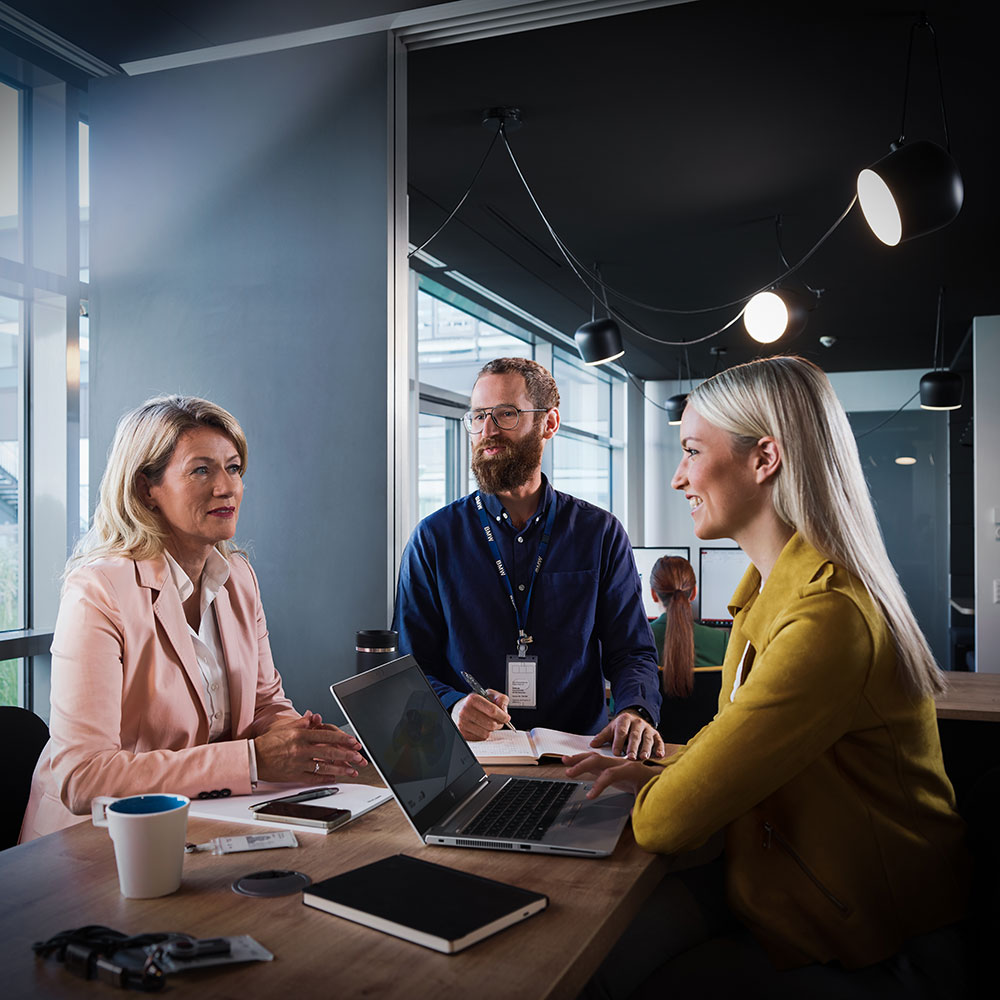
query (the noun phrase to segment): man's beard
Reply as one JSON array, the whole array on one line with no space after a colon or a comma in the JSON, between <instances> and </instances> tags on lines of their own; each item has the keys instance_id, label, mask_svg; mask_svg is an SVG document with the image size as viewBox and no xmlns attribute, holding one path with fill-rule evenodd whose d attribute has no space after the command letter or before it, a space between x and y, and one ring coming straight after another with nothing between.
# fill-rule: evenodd
<instances>
[{"instance_id":1,"label":"man's beard","mask_svg":"<svg viewBox=\"0 0 1000 1000\"><path fill-rule=\"evenodd\" d=\"M508 492L525 484L540 466L544 443L540 427L537 433L533 433L522 439L515 441L497 437L474 446L471 466L481 491L488 494ZM483 454L486 447L500 447L504 449L490 457Z\"/></svg>"}]
</instances>

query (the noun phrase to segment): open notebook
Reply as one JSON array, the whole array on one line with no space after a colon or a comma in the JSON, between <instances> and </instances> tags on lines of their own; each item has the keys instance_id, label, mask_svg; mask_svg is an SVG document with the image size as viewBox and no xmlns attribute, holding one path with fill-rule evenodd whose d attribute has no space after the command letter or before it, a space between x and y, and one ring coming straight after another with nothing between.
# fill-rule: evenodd
<instances>
[{"instance_id":1,"label":"open notebook","mask_svg":"<svg viewBox=\"0 0 1000 1000\"><path fill-rule=\"evenodd\" d=\"M480 763L492 765L519 764L538 764L541 757L556 757L589 752L614 757L610 744L599 748L590 747L592 736L572 734L560 731L537 727L529 731L502 729L492 732L487 740L479 741L469 741L469 745Z\"/></svg>"}]
</instances>

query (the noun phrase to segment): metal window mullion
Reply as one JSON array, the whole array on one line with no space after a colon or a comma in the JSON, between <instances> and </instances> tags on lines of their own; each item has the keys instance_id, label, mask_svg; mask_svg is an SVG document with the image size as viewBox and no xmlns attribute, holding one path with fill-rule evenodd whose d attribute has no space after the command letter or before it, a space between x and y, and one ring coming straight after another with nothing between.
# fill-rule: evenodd
<instances>
[{"instance_id":1,"label":"metal window mullion","mask_svg":"<svg viewBox=\"0 0 1000 1000\"><path fill-rule=\"evenodd\" d=\"M33 589L31 547L31 457L32 451L31 422L31 391L33 312L35 293L33 205L34 178L33 165L33 102L30 91L21 90L22 121L22 154L19 166L22 172L21 199L23 279L21 305L21 332L19 351L21 374L21 404L18 411L20 447L19 464L19 525L21 548L20 597L23 629L30 630L33 626ZM34 682L30 656L21 659L22 683L25 707L34 710Z\"/></svg>"}]
</instances>

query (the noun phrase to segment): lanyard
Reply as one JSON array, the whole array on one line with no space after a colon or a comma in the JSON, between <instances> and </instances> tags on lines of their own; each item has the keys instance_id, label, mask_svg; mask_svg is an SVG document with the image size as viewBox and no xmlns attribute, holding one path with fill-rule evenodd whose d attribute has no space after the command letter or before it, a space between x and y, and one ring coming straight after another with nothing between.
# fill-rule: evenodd
<instances>
[{"instance_id":1,"label":"lanyard","mask_svg":"<svg viewBox=\"0 0 1000 1000\"><path fill-rule=\"evenodd\" d=\"M535 564L532 572L524 605L524 614L523 619L517 606L510 580L505 570L500 552L479 493L477 492L475 500L478 514L489 546L502 582L505 587L514 611L518 632L518 657L524 657L527 644L534 640L525 632L534 584L539 569L542 564L550 539L555 516L556 498L552 498L544 526Z\"/></svg>"}]
</instances>

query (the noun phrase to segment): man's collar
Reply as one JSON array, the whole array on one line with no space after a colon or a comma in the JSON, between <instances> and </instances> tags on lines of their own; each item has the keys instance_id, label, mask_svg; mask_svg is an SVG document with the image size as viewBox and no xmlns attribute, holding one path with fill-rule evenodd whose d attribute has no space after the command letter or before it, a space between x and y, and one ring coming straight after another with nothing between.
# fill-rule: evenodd
<instances>
[{"instance_id":1,"label":"man's collar","mask_svg":"<svg viewBox=\"0 0 1000 1000\"><path fill-rule=\"evenodd\" d=\"M542 492L539 506L531 516L531 520L542 515L547 509L554 498L555 492L546 476L543 472L541 476L542 486ZM484 507L494 520L501 519L506 510L497 496L478 490L483 502Z\"/></svg>"}]
</instances>

